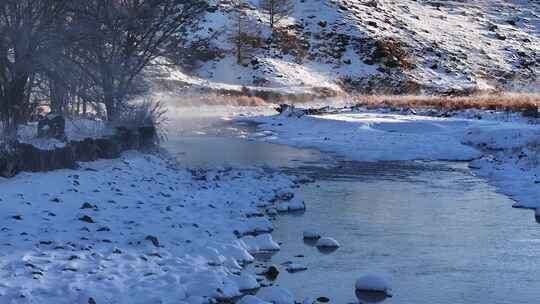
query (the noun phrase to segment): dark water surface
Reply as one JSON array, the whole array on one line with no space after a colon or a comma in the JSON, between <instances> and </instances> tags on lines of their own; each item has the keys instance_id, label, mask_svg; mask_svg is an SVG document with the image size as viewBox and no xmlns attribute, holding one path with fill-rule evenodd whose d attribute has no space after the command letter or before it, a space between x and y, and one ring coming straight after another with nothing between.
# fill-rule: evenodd
<instances>
[{"instance_id":1,"label":"dark water surface","mask_svg":"<svg viewBox=\"0 0 540 304\"><path fill-rule=\"evenodd\" d=\"M483 180L472 175L465 163L438 162L434 163L392 163L343 163L341 168L330 170L308 169L319 181L299 188L297 195L307 202L308 210L301 216L281 216L276 221L275 239L282 242L282 250L272 258L272 263L291 261L307 265L308 271L291 274L283 271L276 282L289 289L298 297L329 297L332 303L358 303L354 290L355 280L364 273L382 274L390 279L394 296L383 303L540 303L540 231L531 211L511 209L512 201L497 192ZM301 240L303 229L314 229L339 241L343 247L331 254L324 254ZM303 254L304 258L294 258Z\"/></svg>"}]
</instances>

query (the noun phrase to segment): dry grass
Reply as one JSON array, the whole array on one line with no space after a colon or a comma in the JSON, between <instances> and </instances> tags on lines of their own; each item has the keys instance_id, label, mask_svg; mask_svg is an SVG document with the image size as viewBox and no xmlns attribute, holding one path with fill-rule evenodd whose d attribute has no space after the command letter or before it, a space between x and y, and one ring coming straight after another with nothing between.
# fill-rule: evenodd
<instances>
[{"instance_id":1,"label":"dry grass","mask_svg":"<svg viewBox=\"0 0 540 304\"><path fill-rule=\"evenodd\" d=\"M530 114L537 113L540 102L540 94L535 94L504 93L506 94L481 95L461 97L431 96L414 96L410 95L396 96L385 96L381 95L365 96L359 96L353 97L353 101L361 106L372 107L388 107L413 108L432 108L443 111L449 111L471 109L496 110L504 111L521 112L525 114Z\"/></svg>"},{"instance_id":2,"label":"dry grass","mask_svg":"<svg viewBox=\"0 0 540 304\"><path fill-rule=\"evenodd\" d=\"M240 106L264 106L268 104L261 98L253 96L237 95L227 95L208 93L206 94L185 96L184 99L185 104L190 105L217 105Z\"/></svg>"}]
</instances>

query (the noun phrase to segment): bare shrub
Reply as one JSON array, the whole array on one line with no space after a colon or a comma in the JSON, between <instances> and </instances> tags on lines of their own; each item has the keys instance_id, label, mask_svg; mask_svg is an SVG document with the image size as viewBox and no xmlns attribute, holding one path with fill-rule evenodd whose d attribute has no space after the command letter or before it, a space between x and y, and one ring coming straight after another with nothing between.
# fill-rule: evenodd
<instances>
[{"instance_id":1,"label":"bare shrub","mask_svg":"<svg viewBox=\"0 0 540 304\"><path fill-rule=\"evenodd\" d=\"M272 42L275 43L275 47L279 49L282 54L294 56L296 62L301 63L302 61L308 54L310 46L306 38L302 35L301 31L298 31L294 26L290 26L282 29L275 29L273 33Z\"/></svg>"},{"instance_id":2,"label":"bare shrub","mask_svg":"<svg viewBox=\"0 0 540 304\"><path fill-rule=\"evenodd\" d=\"M394 68L400 68L404 70L409 70L412 68L412 64L411 60L408 54L407 47L403 42L390 37L375 41L375 47L373 52L371 55L370 64L377 63L384 63L387 67Z\"/></svg>"},{"instance_id":3,"label":"bare shrub","mask_svg":"<svg viewBox=\"0 0 540 304\"><path fill-rule=\"evenodd\" d=\"M160 101L155 101L150 99L146 99L141 102L126 105L122 112L118 116L110 125L114 127L121 127L129 129L136 129L142 127L155 127L159 139L165 139L166 135L165 126L167 122L166 113L167 112L165 104Z\"/></svg>"}]
</instances>

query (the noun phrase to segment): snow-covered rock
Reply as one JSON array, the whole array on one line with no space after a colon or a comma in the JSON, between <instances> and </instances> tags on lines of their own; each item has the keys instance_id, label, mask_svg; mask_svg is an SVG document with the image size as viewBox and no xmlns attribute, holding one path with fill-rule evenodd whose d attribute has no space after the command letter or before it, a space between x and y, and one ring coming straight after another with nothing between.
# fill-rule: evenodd
<instances>
[{"instance_id":1,"label":"snow-covered rock","mask_svg":"<svg viewBox=\"0 0 540 304\"><path fill-rule=\"evenodd\" d=\"M355 286L356 290L364 291L368 291L383 292L387 294L391 294L391 288L389 283L383 277L376 275L370 274L366 274L357 279Z\"/></svg>"},{"instance_id":2,"label":"snow-covered rock","mask_svg":"<svg viewBox=\"0 0 540 304\"><path fill-rule=\"evenodd\" d=\"M289 212L302 211L306 210L305 202L297 200L291 200L293 201L278 203L277 207L277 211L282 212Z\"/></svg>"},{"instance_id":3,"label":"snow-covered rock","mask_svg":"<svg viewBox=\"0 0 540 304\"><path fill-rule=\"evenodd\" d=\"M241 239L245 244L248 251L252 253L264 252L271 251L276 251L280 250L280 245L275 242L270 234L262 234L257 236L246 236Z\"/></svg>"},{"instance_id":4,"label":"snow-covered rock","mask_svg":"<svg viewBox=\"0 0 540 304\"><path fill-rule=\"evenodd\" d=\"M318 240L316 244L316 247L321 248L339 248L340 246L339 242L336 240L330 237L323 237Z\"/></svg>"},{"instance_id":5,"label":"snow-covered rock","mask_svg":"<svg viewBox=\"0 0 540 304\"><path fill-rule=\"evenodd\" d=\"M271 222L267 218L263 217L252 217L247 219L238 226L237 230L241 235L248 234L267 233L273 231L273 226Z\"/></svg>"},{"instance_id":6,"label":"snow-covered rock","mask_svg":"<svg viewBox=\"0 0 540 304\"><path fill-rule=\"evenodd\" d=\"M241 275L237 276L233 276L232 278L236 283L240 291L243 291L256 289L260 287L260 286L256 279L253 275L242 273Z\"/></svg>"}]
</instances>

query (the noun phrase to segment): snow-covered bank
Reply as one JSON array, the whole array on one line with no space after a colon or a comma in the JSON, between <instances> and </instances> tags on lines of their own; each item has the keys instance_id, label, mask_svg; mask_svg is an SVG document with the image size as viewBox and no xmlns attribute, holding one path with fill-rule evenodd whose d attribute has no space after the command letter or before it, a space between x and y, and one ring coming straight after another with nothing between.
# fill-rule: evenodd
<instances>
[{"instance_id":1,"label":"snow-covered bank","mask_svg":"<svg viewBox=\"0 0 540 304\"><path fill-rule=\"evenodd\" d=\"M242 290L258 287L255 278L240 274L240 265L253 260L251 253L261 250L274 250L280 248L268 234L255 237L246 234L253 232L271 230L271 223L264 219L260 207L280 203L274 198L294 185L293 179L256 170L217 169L212 171L197 171L179 170L166 158L130 152L118 160L104 160L84 164L81 170L63 170L46 173L24 173L12 179L0 179L0 205L3 211L0 221L0 303L9 303L204 303L211 299L238 297Z\"/></svg>"},{"instance_id":2,"label":"snow-covered bank","mask_svg":"<svg viewBox=\"0 0 540 304\"><path fill-rule=\"evenodd\" d=\"M518 202L515 206L531 208L540 207L540 203L537 199L540 193L540 125L535 121L506 113L475 111L469 110L448 118L421 115L390 113L375 111L359 110L331 114L299 117L292 115L260 116L252 119L260 124L259 127L266 136L262 140L302 147L309 147L336 154L348 160L365 161L426 160L473 160L471 167L480 175L484 176L503 193L508 195Z\"/></svg>"},{"instance_id":3,"label":"snow-covered bank","mask_svg":"<svg viewBox=\"0 0 540 304\"><path fill-rule=\"evenodd\" d=\"M478 125L477 121L462 119L446 119L422 116L373 113L345 113L317 116L309 116L298 118L284 115L268 117L261 117L254 119L260 123L264 123L260 127L265 130L274 132L274 136L266 137L267 141L303 147L311 147L327 152L332 152L351 160L366 161L413 160L469 160L481 156L480 152L461 143L460 139L466 129Z\"/></svg>"}]
</instances>

